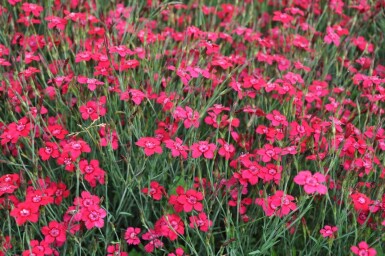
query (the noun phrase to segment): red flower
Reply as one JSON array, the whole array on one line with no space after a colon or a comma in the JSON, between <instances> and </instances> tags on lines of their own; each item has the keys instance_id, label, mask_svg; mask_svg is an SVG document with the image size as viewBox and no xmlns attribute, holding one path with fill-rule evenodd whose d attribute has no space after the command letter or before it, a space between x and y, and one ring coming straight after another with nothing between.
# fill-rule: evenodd
<instances>
[{"instance_id":1,"label":"red flower","mask_svg":"<svg viewBox=\"0 0 385 256\"><path fill-rule=\"evenodd\" d=\"M23 3L22 8L22 10L27 14L25 15L30 15L31 12L35 17L41 16L40 15L40 13L44 10L42 6L36 4L30 3Z\"/></svg>"},{"instance_id":2,"label":"red flower","mask_svg":"<svg viewBox=\"0 0 385 256\"><path fill-rule=\"evenodd\" d=\"M20 134L18 135L24 137L28 137L31 129L33 128L33 125L30 123L28 118L24 117L17 122L11 123L8 127L9 130L15 131Z\"/></svg>"},{"instance_id":3,"label":"red flower","mask_svg":"<svg viewBox=\"0 0 385 256\"><path fill-rule=\"evenodd\" d=\"M73 204L80 207L80 209L85 208L87 208L93 206L99 206L100 200L101 199L97 196L91 194L87 191L82 191L81 193L81 197L76 197Z\"/></svg>"},{"instance_id":4,"label":"red flower","mask_svg":"<svg viewBox=\"0 0 385 256\"><path fill-rule=\"evenodd\" d=\"M328 225L325 225L320 231L321 235L325 238L327 237L332 238L334 238L334 233L338 231L338 227L333 226L335 227L333 227Z\"/></svg>"},{"instance_id":5,"label":"red flower","mask_svg":"<svg viewBox=\"0 0 385 256\"><path fill-rule=\"evenodd\" d=\"M88 161L83 159L79 163L79 167L82 174L84 174L84 179L90 183L91 187L95 187L97 182L101 183L99 184L104 184L104 181L105 171L100 168L99 165L99 161L97 160L91 160L89 164L88 165Z\"/></svg>"},{"instance_id":6,"label":"red flower","mask_svg":"<svg viewBox=\"0 0 385 256\"><path fill-rule=\"evenodd\" d=\"M56 205L60 205L63 199L68 197L70 195L70 191L68 190L66 185L62 182L54 183L53 181L50 186L54 192L54 193L55 198L54 201Z\"/></svg>"},{"instance_id":7,"label":"red flower","mask_svg":"<svg viewBox=\"0 0 385 256\"><path fill-rule=\"evenodd\" d=\"M261 178L265 181L264 182L274 181L277 185L280 183L282 170L282 166L277 166L273 164L270 163L261 169L261 172L259 176Z\"/></svg>"},{"instance_id":8,"label":"red flower","mask_svg":"<svg viewBox=\"0 0 385 256\"><path fill-rule=\"evenodd\" d=\"M4 145L10 142L14 144L17 143L18 140L20 135L19 132L11 130L9 130L2 133L0 137L1 139L1 145Z\"/></svg>"},{"instance_id":9,"label":"red flower","mask_svg":"<svg viewBox=\"0 0 385 256\"><path fill-rule=\"evenodd\" d=\"M95 91L98 85L104 85L104 83L98 80L93 78L89 78L82 76L78 76L77 81L78 83L83 84L87 84L88 89L91 91Z\"/></svg>"},{"instance_id":10,"label":"red flower","mask_svg":"<svg viewBox=\"0 0 385 256\"><path fill-rule=\"evenodd\" d=\"M142 239L145 240L149 240L150 242L144 246L145 251L148 253L149 253L153 252L155 248L160 248L164 245L162 241L158 239L160 236L160 234L155 231L150 229L148 232L142 235Z\"/></svg>"},{"instance_id":11,"label":"red flower","mask_svg":"<svg viewBox=\"0 0 385 256\"><path fill-rule=\"evenodd\" d=\"M185 108L184 117L184 125L187 129L193 126L196 128L198 128L200 123L199 122L199 112L197 111L192 110L191 108L186 106Z\"/></svg>"},{"instance_id":12,"label":"red flower","mask_svg":"<svg viewBox=\"0 0 385 256\"><path fill-rule=\"evenodd\" d=\"M96 205L93 205L83 209L82 212L82 219L85 223L86 228L88 229L92 229L93 227L102 228L104 225L104 218L105 218L107 214L105 210Z\"/></svg>"},{"instance_id":13,"label":"red flower","mask_svg":"<svg viewBox=\"0 0 385 256\"><path fill-rule=\"evenodd\" d=\"M64 129L61 125L57 125L57 124L55 125L51 125L47 127L47 132L51 135L60 140L64 139L65 137L68 133L68 131Z\"/></svg>"},{"instance_id":14,"label":"red flower","mask_svg":"<svg viewBox=\"0 0 385 256\"><path fill-rule=\"evenodd\" d=\"M358 211L369 211L369 208L372 203L372 200L365 195L357 192L357 193L352 194L351 197L353 199L354 209Z\"/></svg>"},{"instance_id":15,"label":"red flower","mask_svg":"<svg viewBox=\"0 0 385 256\"><path fill-rule=\"evenodd\" d=\"M172 241L176 240L178 238L178 234L183 236L184 232L184 224L182 220L179 216L175 214L170 214L172 215L166 215L161 217L155 224L155 230L162 234L163 236L167 237Z\"/></svg>"},{"instance_id":16,"label":"red flower","mask_svg":"<svg viewBox=\"0 0 385 256\"><path fill-rule=\"evenodd\" d=\"M193 209L197 211L202 211L203 209L203 205L200 201L204 200L202 199L204 198L202 193L192 189L191 189L184 193L179 195L177 199L177 202L182 205L183 205L183 210L186 212L191 212Z\"/></svg>"},{"instance_id":17,"label":"red flower","mask_svg":"<svg viewBox=\"0 0 385 256\"><path fill-rule=\"evenodd\" d=\"M139 66L140 64L141 63L137 60L135 59L131 59L127 60L120 60L122 61L118 64L114 65L116 70L123 71L129 69L133 69Z\"/></svg>"},{"instance_id":18,"label":"red flower","mask_svg":"<svg viewBox=\"0 0 385 256\"><path fill-rule=\"evenodd\" d=\"M165 140L164 142L167 148L171 150L171 153L173 157L177 157L180 156L184 158L185 159L187 159L188 154L187 151L189 150L188 147L189 146L184 145L182 140L178 138L175 138L175 141L170 139L169 140Z\"/></svg>"},{"instance_id":19,"label":"red flower","mask_svg":"<svg viewBox=\"0 0 385 256\"><path fill-rule=\"evenodd\" d=\"M131 99L136 105L140 105L143 100L144 100L146 96L142 91L135 89L131 89L128 91L131 96Z\"/></svg>"},{"instance_id":20,"label":"red flower","mask_svg":"<svg viewBox=\"0 0 385 256\"><path fill-rule=\"evenodd\" d=\"M71 157L75 158L75 159L79 157L83 152L87 153L91 152L91 149L89 145L84 141L80 139L76 140L73 140L63 146L63 152L69 153Z\"/></svg>"},{"instance_id":21,"label":"red flower","mask_svg":"<svg viewBox=\"0 0 385 256\"><path fill-rule=\"evenodd\" d=\"M150 188L145 187L145 188L142 189L142 193L150 195L153 199L158 201L161 200L163 195L166 194L164 187L159 184L159 183L155 181L151 181L150 186Z\"/></svg>"},{"instance_id":22,"label":"red flower","mask_svg":"<svg viewBox=\"0 0 385 256\"><path fill-rule=\"evenodd\" d=\"M281 217L287 215L292 211L296 210L297 208L296 204L293 202L294 198L294 197L290 195L286 195L283 191L279 190L272 196L269 196L267 199L259 198L256 199L256 204L261 205L266 215L269 216L275 215Z\"/></svg>"},{"instance_id":23,"label":"red flower","mask_svg":"<svg viewBox=\"0 0 385 256\"><path fill-rule=\"evenodd\" d=\"M193 228L198 228L202 231L205 232L209 231L208 230L212 225L212 221L208 219L206 214L203 212L202 212L197 215L199 216L191 216L189 217L190 223L190 227Z\"/></svg>"},{"instance_id":24,"label":"red flower","mask_svg":"<svg viewBox=\"0 0 385 256\"><path fill-rule=\"evenodd\" d=\"M357 245L359 246L353 246L351 247L351 251L355 254L361 256L375 256L377 253L375 249L374 248L370 248L368 244L364 241L362 241Z\"/></svg>"},{"instance_id":25,"label":"red flower","mask_svg":"<svg viewBox=\"0 0 385 256\"><path fill-rule=\"evenodd\" d=\"M121 57L125 57L127 55L132 55L135 53L129 49L124 45L120 45L118 46L113 46L109 47L109 52L112 53L118 53Z\"/></svg>"},{"instance_id":26,"label":"red flower","mask_svg":"<svg viewBox=\"0 0 385 256\"><path fill-rule=\"evenodd\" d=\"M70 172L73 172L75 170L75 166L76 158L70 156L68 152L63 152L57 159L57 163L60 165L65 165L65 167L64 169Z\"/></svg>"},{"instance_id":27,"label":"red flower","mask_svg":"<svg viewBox=\"0 0 385 256\"><path fill-rule=\"evenodd\" d=\"M80 52L76 54L75 59L75 63L77 63L83 61L90 61L92 57L92 53L88 51L83 51L85 52ZM83 83L82 81L81 83Z\"/></svg>"},{"instance_id":28,"label":"red flower","mask_svg":"<svg viewBox=\"0 0 385 256\"><path fill-rule=\"evenodd\" d=\"M210 159L214 158L214 152L216 149L216 145L212 143L210 143L206 141L200 141L196 143L194 143L191 147L192 152L192 156L193 158L197 158L199 157L203 154L205 158Z\"/></svg>"},{"instance_id":29,"label":"red flower","mask_svg":"<svg viewBox=\"0 0 385 256\"><path fill-rule=\"evenodd\" d=\"M184 250L182 249L184 248L177 248L175 251L175 253L170 253L166 256L184 256L185 254Z\"/></svg>"},{"instance_id":30,"label":"red flower","mask_svg":"<svg viewBox=\"0 0 385 256\"><path fill-rule=\"evenodd\" d=\"M326 180L325 176L317 171L314 175L309 171L305 170L306 171L300 171L294 178L294 182L299 185L303 185L304 189L307 194L313 194L317 192L320 194L326 194L327 192L327 187L320 183L324 183Z\"/></svg>"},{"instance_id":31,"label":"red flower","mask_svg":"<svg viewBox=\"0 0 385 256\"><path fill-rule=\"evenodd\" d=\"M128 256L128 253L126 252L122 252L119 244L114 244L116 245L109 245L107 248L107 256Z\"/></svg>"},{"instance_id":32,"label":"red flower","mask_svg":"<svg viewBox=\"0 0 385 256\"><path fill-rule=\"evenodd\" d=\"M332 43L338 47L340 44L340 36L336 33L332 27L327 27L326 32L326 34L324 38L325 43L330 44Z\"/></svg>"},{"instance_id":33,"label":"red flower","mask_svg":"<svg viewBox=\"0 0 385 256\"><path fill-rule=\"evenodd\" d=\"M67 239L66 236L66 226L62 223L60 223L56 221L51 221L48 226L46 226L42 227L41 231L42 233L45 237L45 241L50 244L55 243L59 246L63 245Z\"/></svg>"},{"instance_id":34,"label":"red flower","mask_svg":"<svg viewBox=\"0 0 385 256\"><path fill-rule=\"evenodd\" d=\"M59 149L56 143L52 142L46 142L45 145L45 147L39 149L39 154L43 161L45 161L51 158L58 158L60 155Z\"/></svg>"},{"instance_id":35,"label":"red flower","mask_svg":"<svg viewBox=\"0 0 385 256\"><path fill-rule=\"evenodd\" d=\"M257 154L261 156L263 162L269 162L273 159L275 160L279 160L280 158L281 148L275 147L273 145L267 144L265 146L257 151Z\"/></svg>"},{"instance_id":36,"label":"red flower","mask_svg":"<svg viewBox=\"0 0 385 256\"><path fill-rule=\"evenodd\" d=\"M38 256L51 255L53 254L53 250L51 249L49 245L46 241L42 241L40 242L37 240L31 240L30 243L30 248L32 249L26 250L22 253L22 256ZM1 251L0 254L1 256Z\"/></svg>"},{"instance_id":37,"label":"red flower","mask_svg":"<svg viewBox=\"0 0 385 256\"><path fill-rule=\"evenodd\" d=\"M273 21L278 21L284 23L282 24L287 24L292 23L290 22L294 20L294 18L293 17L285 13L283 13L279 11L276 11L274 12Z\"/></svg>"},{"instance_id":38,"label":"red flower","mask_svg":"<svg viewBox=\"0 0 385 256\"><path fill-rule=\"evenodd\" d=\"M28 202L21 202L23 203L19 203L10 213L10 216L14 217L16 221L16 224L19 226L23 225L25 222L29 221L34 223L38 222L39 216L39 209L35 204Z\"/></svg>"},{"instance_id":39,"label":"red flower","mask_svg":"<svg viewBox=\"0 0 385 256\"><path fill-rule=\"evenodd\" d=\"M218 154L224 157L225 157L226 160L228 160L234 156L235 152L235 147L231 144L227 143L225 140L220 138L219 140L218 138L218 143L223 146L218 150Z\"/></svg>"},{"instance_id":40,"label":"red flower","mask_svg":"<svg viewBox=\"0 0 385 256\"><path fill-rule=\"evenodd\" d=\"M46 205L51 204L54 202L54 190L53 192L52 188L40 189L35 189L32 187L28 187L27 192L26 198L26 202L29 202L36 205L36 207L42 206Z\"/></svg>"},{"instance_id":41,"label":"red flower","mask_svg":"<svg viewBox=\"0 0 385 256\"><path fill-rule=\"evenodd\" d=\"M244 168L241 170L241 174L242 178L247 180L251 185L256 185L254 184L258 183L258 179L261 175L261 173L262 167L256 162L248 160L250 159L245 159L242 161L242 165L246 168Z\"/></svg>"},{"instance_id":42,"label":"red flower","mask_svg":"<svg viewBox=\"0 0 385 256\"><path fill-rule=\"evenodd\" d=\"M125 232L125 234L124 238L129 245L136 245L140 244L140 240L138 236L140 234L141 230L140 228L128 227Z\"/></svg>"},{"instance_id":43,"label":"red flower","mask_svg":"<svg viewBox=\"0 0 385 256\"><path fill-rule=\"evenodd\" d=\"M154 154L155 153L161 154L163 152L162 149L160 141L158 139L150 137L141 137L135 144L138 146L144 148L144 153L145 151L146 156L150 156Z\"/></svg>"},{"instance_id":44,"label":"red flower","mask_svg":"<svg viewBox=\"0 0 385 256\"><path fill-rule=\"evenodd\" d=\"M80 106L79 110L83 119L86 120L89 118L93 121L97 119L101 116L105 116L106 112L106 110L102 105L97 102L93 101L89 101L84 105Z\"/></svg>"},{"instance_id":45,"label":"red flower","mask_svg":"<svg viewBox=\"0 0 385 256\"><path fill-rule=\"evenodd\" d=\"M20 181L19 180L19 175L17 174L7 174L0 177L0 197L4 194L11 194L17 189L18 189Z\"/></svg>"},{"instance_id":46,"label":"red flower","mask_svg":"<svg viewBox=\"0 0 385 256\"><path fill-rule=\"evenodd\" d=\"M102 147L106 147L109 145L111 145L112 149L114 150L118 149L119 145L119 140L118 135L116 131L113 131L104 127L100 127L102 128L99 131L99 135L101 136L100 140L100 144Z\"/></svg>"},{"instance_id":47,"label":"red flower","mask_svg":"<svg viewBox=\"0 0 385 256\"><path fill-rule=\"evenodd\" d=\"M48 16L44 19L47 21L48 21L48 27L49 29L56 28L59 30L64 30L67 23L67 20L56 16Z\"/></svg>"},{"instance_id":48,"label":"red flower","mask_svg":"<svg viewBox=\"0 0 385 256\"><path fill-rule=\"evenodd\" d=\"M288 126L288 123L285 116L280 113L279 111L275 110L273 110L272 113L267 114L266 117L267 119L271 121L273 126L280 126L278 125Z\"/></svg>"}]
</instances>

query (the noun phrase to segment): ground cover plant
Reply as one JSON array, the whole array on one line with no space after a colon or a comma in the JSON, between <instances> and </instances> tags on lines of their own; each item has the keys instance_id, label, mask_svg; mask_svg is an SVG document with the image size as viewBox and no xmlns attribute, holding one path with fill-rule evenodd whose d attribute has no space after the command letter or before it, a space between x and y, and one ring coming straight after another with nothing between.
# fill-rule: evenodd
<instances>
[{"instance_id":1,"label":"ground cover plant","mask_svg":"<svg viewBox=\"0 0 385 256\"><path fill-rule=\"evenodd\" d=\"M384 255L385 203L385 43L385 1L358 0L226 1L130 1L78 0L64 1L0 0L0 255L42 256L47 255L169 255L356 255L365 256Z\"/></svg>"}]
</instances>

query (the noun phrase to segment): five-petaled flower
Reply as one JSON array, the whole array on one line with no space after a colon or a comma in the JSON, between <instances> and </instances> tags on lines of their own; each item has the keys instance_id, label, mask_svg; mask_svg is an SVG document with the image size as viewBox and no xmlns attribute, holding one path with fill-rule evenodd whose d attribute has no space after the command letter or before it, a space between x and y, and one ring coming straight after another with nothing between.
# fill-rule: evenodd
<instances>
[{"instance_id":1,"label":"five-petaled flower","mask_svg":"<svg viewBox=\"0 0 385 256\"><path fill-rule=\"evenodd\" d=\"M144 148L144 152L146 156L150 156L156 153L160 155L163 151L161 146L161 142L157 139L152 137L141 137L135 144L138 146Z\"/></svg>"},{"instance_id":2,"label":"five-petaled flower","mask_svg":"<svg viewBox=\"0 0 385 256\"><path fill-rule=\"evenodd\" d=\"M313 193L326 194L327 192L327 188L326 186L322 184L326 181L326 179L324 175L318 172L317 172L313 175L310 171L306 170L304 171L300 171L294 178L294 182L299 185L303 185L304 189L307 194L315 194Z\"/></svg>"}]
</instances>

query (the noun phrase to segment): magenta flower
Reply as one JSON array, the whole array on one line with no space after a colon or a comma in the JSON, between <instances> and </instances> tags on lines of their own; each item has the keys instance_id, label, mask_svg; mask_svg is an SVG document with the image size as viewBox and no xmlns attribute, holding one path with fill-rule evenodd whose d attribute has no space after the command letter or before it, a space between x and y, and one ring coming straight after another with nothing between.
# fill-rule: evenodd
<instances>
[{"instance_id":1,"label":"magenta flower","mask_svg":"<svg viewBox=\"0 0 385 256\"><path fill-rule=\"evenodd\" d=\"M324 175L318 172L313 175L312 174L311 172L306 170L307 171L300 171L294 178L294 182L299 185L303 185L304 189L307 194L313 194L317 192L320 194L326 194L327 192L327 187L320 183L325 183L326 179Z\"/></svg>"},{"instance_id":2,"label":"magenta flower","mask_svg":"<svg viewBox=\"0 0 385 256\"><path fill-rule=\"evenodd\" d=\"M375 256L377 253L375 249L374 248L370 248L368 244L364 241L362 241L357 245L359 246L353 246L351 247L351 251L355 254L361 256Z\"/></svg>"}]
</instances>

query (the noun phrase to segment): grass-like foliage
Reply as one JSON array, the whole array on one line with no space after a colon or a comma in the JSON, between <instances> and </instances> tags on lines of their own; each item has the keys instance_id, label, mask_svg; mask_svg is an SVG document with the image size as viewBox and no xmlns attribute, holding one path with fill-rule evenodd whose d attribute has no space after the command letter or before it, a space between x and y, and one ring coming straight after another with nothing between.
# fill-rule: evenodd
<instances>
[{"instance_id":1,"label":"grass-like foliage","mask_svg":"<svg viewBox=\"0 0 385 256\"><path fill-rule=\"evenodd\" d=\"M385 12L385 1L361 0L236 0L187 0L182 2L149 0L43 0L0 0L0 255L42 256L47 255L165 255L169 256L208 255L229 256L252 255L384 255L385 205Z\"/></svg>"}]
</instances>

